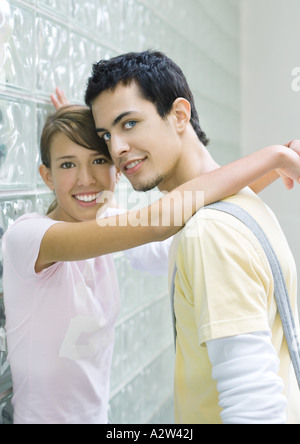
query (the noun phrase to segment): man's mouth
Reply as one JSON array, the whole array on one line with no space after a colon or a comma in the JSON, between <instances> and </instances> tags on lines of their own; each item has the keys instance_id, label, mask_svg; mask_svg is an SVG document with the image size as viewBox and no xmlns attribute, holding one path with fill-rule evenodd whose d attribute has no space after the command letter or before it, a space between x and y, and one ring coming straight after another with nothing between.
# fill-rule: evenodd
<instances>
[{"instance_id":1,"label":"man's mouth","mask_svg":"<svg viewBox=\"0 0 300 444\"><path fill-rule=\"evenodd\" d=\"M144 162L145 162L146 158L137 160L133 161L130 161L122 165L121 164L121 169L125 174L130 175L136 173L140 168Z\"/></svg>"}]
</instances>

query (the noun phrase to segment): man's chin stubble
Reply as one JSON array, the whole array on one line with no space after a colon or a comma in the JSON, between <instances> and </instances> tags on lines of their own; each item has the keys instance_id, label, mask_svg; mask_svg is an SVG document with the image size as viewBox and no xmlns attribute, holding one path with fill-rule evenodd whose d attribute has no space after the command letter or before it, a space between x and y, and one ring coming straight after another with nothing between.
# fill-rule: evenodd
<instances>
[{"instance_id":1,"label":"man's chin stubble","mask_svg":"<svg viewBox=\"0 0 300 444\"><path fill-rule=\"evenodd\" d=\"M163 177L161 176L157 176L156 178L151 181L150 181L147 183L142 183L134 185L133 186L134 190L138 192L146 192L151 190L159 186L163 180Z\"/></svg>"}]
</instances>

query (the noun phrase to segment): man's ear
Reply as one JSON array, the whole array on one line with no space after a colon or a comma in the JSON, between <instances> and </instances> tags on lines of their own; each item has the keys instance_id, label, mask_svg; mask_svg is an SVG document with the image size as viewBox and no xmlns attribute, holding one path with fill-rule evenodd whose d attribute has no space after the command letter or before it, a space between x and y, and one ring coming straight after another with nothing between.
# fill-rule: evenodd
<instances>
[{"instance_id":1,"label":"man's ear","mask_svg":"<svg viewBox=\"0 0 300 444\"><path fill-rule=\"evenodd\" d=\"M181 133L185 130L187 126L190 122L191 116L191 106L188 100L187 100L183 98L178 98L174 101L172 109L173 116L175 117L175 123L178 131Z\"/></svg>"},{"instance_id":2,"label":"man's ear","mask_svg":"<svg viewBox=\"0 0 300 444\"><path fill-rule=\"evenodd\" d=\"M52 176L50 169L48 168L43 164L42 163L39 167L39 171L41 176L43 180L50 190L54 191L54 187L53 183Z\"/></svg>"}]
</instances>

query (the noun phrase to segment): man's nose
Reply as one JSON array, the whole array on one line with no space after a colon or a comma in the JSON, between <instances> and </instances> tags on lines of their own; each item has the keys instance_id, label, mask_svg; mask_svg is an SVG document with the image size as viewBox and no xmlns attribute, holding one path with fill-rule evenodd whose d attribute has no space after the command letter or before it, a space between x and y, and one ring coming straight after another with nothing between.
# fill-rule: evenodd
<instances>
[{"instance_id":1,"label":"man's nose","mask_svg":"<svg viewBox=\"0 0 300 444\"><path fill-rule=\"evenodd\" d=\"M130 151L130 147L128 143L124 138L116 135L112 137L110 145L110 153L112 158L114 159L118 159Z\"/></svg>"}]
</instances>

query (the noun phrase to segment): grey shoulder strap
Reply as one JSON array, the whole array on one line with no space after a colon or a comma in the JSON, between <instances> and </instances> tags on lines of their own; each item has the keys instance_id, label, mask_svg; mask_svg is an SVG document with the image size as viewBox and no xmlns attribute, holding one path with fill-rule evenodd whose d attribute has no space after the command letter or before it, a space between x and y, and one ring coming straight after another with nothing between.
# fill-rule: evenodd
<instances>
[{"instance_id":1,"label":"grey shoulder strap","mask_svg":"<svg viewBox=\"0 0 300 444\"><path fill-rule=\"evenodd\" d=\"M222 211L230 214L238 219L248 227L255 235L259 241L268 259L272 271L274 282L274 294L278 309L281 319L291 358L293 364L299 387L300 387L300 349L296 326L292 311L289 297L281 267L277 257L269 241L264 232L259 225L251 215L240 207L230 203L222 201L204 207L207 209L212 209ZM176 273L176 269L174 269L171 290L171 294L173 317L175 323L174 304L175 280ZM176 324L174 324L174 330L176 335Z\"/></svg>"}]
</instances>

